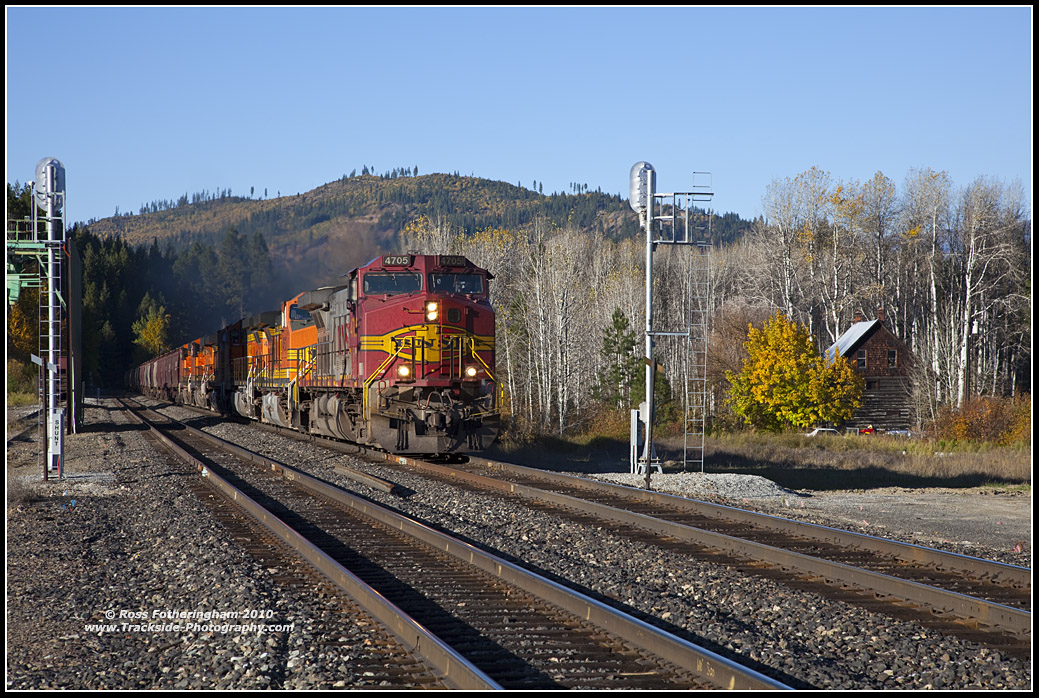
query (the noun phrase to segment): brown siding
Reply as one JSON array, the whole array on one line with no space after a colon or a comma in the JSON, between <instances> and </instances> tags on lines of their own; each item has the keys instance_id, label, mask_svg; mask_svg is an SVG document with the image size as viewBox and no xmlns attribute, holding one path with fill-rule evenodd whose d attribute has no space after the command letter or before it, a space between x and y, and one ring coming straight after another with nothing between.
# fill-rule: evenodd
<instances>
[{"instance_id":1,"label":"brown siding","mask_svg":"<svg viewBox=\"0 0 1039 698\"><path fill-rule=\"evenodd\" d=\"M866 378L868 384L875 384L870 388L865 389L863 395L863 403L846 426L861 428L870 425L879 430L902 429L910 428L912 421L912 412L910 406L910 385L907 379L900 377Z\"/></svg>"},{"instance_id":2,"label":"brown siding","mask_svg":"<svg viewBox=\"0 0 1039 698\"><path fill-rule=\"evenodd\" d=\"M908 348L883 325L879 325L868 337L845 355L857 372L866 382L863 394L863 403L846 426L860 428L871 425L878 430L905 429L910 427L913 421L910 398L911 383L908 378L914 359ZM858 368L859 351L865 351L866 368ZM895 366L889 365L889 351L895 351Z\"/></svg>"},{"instance_id":3,"label":"brown siding","mask_svg":"<svg viewBox=\"0 0 1039 698\"><path fill-rule=\"evenodd\" d=\"M858 352L864 350L866 354L866 369L855 369L865 377L903 377L908 375L912 359L906 346L888 330L881 326L864 342L853 350L848 357L857 368ZM888 355L891 350L896 351L896 362L894 367L889 366Z\"/></svg>"}]
</instances>

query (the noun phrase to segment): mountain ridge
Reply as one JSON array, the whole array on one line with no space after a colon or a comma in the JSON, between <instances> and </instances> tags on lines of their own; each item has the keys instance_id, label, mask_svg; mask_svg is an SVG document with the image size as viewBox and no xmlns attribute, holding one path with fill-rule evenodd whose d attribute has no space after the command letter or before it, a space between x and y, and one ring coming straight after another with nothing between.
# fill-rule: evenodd
<instances>
[{"instance_id":1,"label":"mountain ridge","mask_svg":"<svg viewBox=\"0 0 1039 698\"><path fill-rule=\"evenodd\" d=\"M90 222L87 228L100 237L118 236L131 245L168 245L178 250L198 242L215 245L229 227L247 238L261 233L271 253L272 262L278 272L296 274L303 270L324 282L332 282L347 269L363 264L376 255L397 250L399 234L407 224L423 216L467 235L489 228L523 228L539 217L551 226L595 230L614 240L629 237L640 232L637 217L624 198L596 191L545 195L515 184L471 176L437 173L399 176L365 174L346 176L302 193L271 198L232 197L229 191L213 198L188 203L186 194L177 205L137 214L125 214Z\"/></svg>"}]
</instances>

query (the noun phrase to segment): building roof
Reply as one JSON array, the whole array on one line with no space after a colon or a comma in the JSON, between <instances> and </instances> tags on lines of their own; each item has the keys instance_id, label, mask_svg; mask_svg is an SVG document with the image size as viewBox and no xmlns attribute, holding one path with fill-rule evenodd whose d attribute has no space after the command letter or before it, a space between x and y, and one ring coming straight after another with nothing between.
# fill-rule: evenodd
<instances>
[{"instance_id":1,"label":"building roof","mask_svg":"<svg viewBox=\"0 0 1039 698\"><path fill-rule=\"evenodd\" d=\"M831 361L835 360L836 356L846 356L849 351L872 331L875 326L880 324L879 320L856 322L837 339L837 341L826 350L825 355L827 360Z\"/></svg>"}]
</instances>

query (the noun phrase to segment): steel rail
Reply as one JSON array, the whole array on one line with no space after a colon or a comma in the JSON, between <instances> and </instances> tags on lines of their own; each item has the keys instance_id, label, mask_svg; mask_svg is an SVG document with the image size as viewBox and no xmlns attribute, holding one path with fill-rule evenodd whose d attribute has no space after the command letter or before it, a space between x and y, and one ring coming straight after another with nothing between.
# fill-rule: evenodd
<instances>
[{"instance_id":1,"label":"steel rail","mask_svg":"<svg viewBox=\"0 0 1039 698\"><path fill-rule=\"evenodd\" d=\"M13 425L18 425L24 422L27 423L31 420L36 420L13 435L6 433L6 441L8 445L24 436L28 432L38 429L41 425L38 423L40 410L37 408L31 412L7 423L8 429Z\"/></svg>"},{"instance_id":2,"label":"steel rail","mask_svg":"<svg viewBox=\"0 0 1039 698\"><path fill-rule=\"evenodd\" d=\"M286 466L281 466L285 477L383 524L401 531L524 590L652 654L695 672L719 688L749 690L789 688L782 683L748 669L724 657L669 634L653 626L495 556L413 520L331 486L311 476Z\"/></svg>"},{"instance_id":3,"label":"steel rail","mask_svg":"<svg viewBox=\"0 0 1039 698\"><path fill-rule=\"evenodd\" d=\"M501 690L502 687L432 633L416 622L377 592L259 504L211 470L163 433L153 424L124 403L130 415L148 427L157 438L180 458L197 468L212 486L230 499L289 546L340 589L356 601L397 638L405 649L424 658L434 671L449 687L466 690ZM207 441L217 438L183 424L190 433L207 437Z\"/></svg>"},{"instance_id":4,"label":"steel rail","mask_svg":"<svg viewBox=\"0 0 1039 698\"><path fill-rule=\"evenodd\" d=\"M883 574L727 535L525 485L497 480L450 467L428 463L405 457L386 455L385 459L426 469L449 477L466 479L494 489L571 508L700 546L707 546L753 560L762 561L787 569L800 570L830 582L838 582L883 596L891 596L903 601L923 605L965 621L972 621L1002 629L1018 637L1031 636L1031 616L1030 612Z\"/></svg>"},{"instance_id":5,"label":"steel rail","mask_svg":"<svg viewBox=\"0 0 1039 698\"><path fill-rule=\"evenodd\" d=\"M321 445L345 452L361 453L390 462L436 471L449 477L468 479L493 489L557 503L700 545L707 545L754 560L761 560L761 550L774 557L773 562L779 566L804 570L832 582L836 581L913 603L919 603L956 618L1001 628L1018 637L1031 637L1031 612L843 564L644 515L536 488L488 478L463 470L375 450L356 444L347 445L321 438ZM589 489L707 514L841 546L854 546L907 561L936 566L1030 588L1031 569L827 527L656 492L490 460L469 455L468 460L476 465L566 485L578 484ZM261 427L292 438L314 440L315 437L270 425L256 423Z\"/></svg>"},{"instance_id":6,"label":"steel rail","mask_svg":"<svg viewBox=\"0 0 1039 698\"><path fill-rule=\"evenodd\" d=\"M804 538L871 551L909 562L953 570L991 581L997 580L1006 584L1031 589L1032 569L906 543L834 528L687 498L679 496L547 471L470 456L469 462L485 467L570 486L577 485L587 489L680 509L689 512L772 530Z\"/></svg>"},{"instance_id":7,"label":"steel rail","mask_svg":"<svg viewBox=\"0 0 1039 698\"><path fill-rule=\"evenodd\" d=\"M326 483L296 469L261 456L255 456L253 460L310 490L387 526L396 529L499 578L649 653L695 673L717 688L741 690L790 690L789 686L620 611L439 531ZM201 436L212 443L219 442L235 449L239 447L183 424L186 430ZM394 457L399 463L407 459Z\"/></svg>"}]
</instances>

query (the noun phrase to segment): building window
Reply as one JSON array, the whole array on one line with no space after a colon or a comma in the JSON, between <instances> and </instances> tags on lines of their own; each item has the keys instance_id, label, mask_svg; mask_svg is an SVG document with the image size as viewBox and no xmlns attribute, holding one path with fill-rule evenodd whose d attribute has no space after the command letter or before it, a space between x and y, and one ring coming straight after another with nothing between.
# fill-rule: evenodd
<instances>
[{"instance_id":1,"label":"building window","mask_svg":"<svg viewBox=\"0 0 1039 698\"><path fill-rule=\"evenodd\" d=\"M857 368L863 369L867 367L866 358L866 350L859 350L857 356Z\"/></svg>"},{"instance_id":2,"label":"building window","mask_svg":"<svg viewBox=\"0 0 1039 698\"><path fill-rule=\"evenodd\" d=\"M893 368L897 367L897 350L889 349L888 352L888 367Z\"/></svg>"}]
</instances>

